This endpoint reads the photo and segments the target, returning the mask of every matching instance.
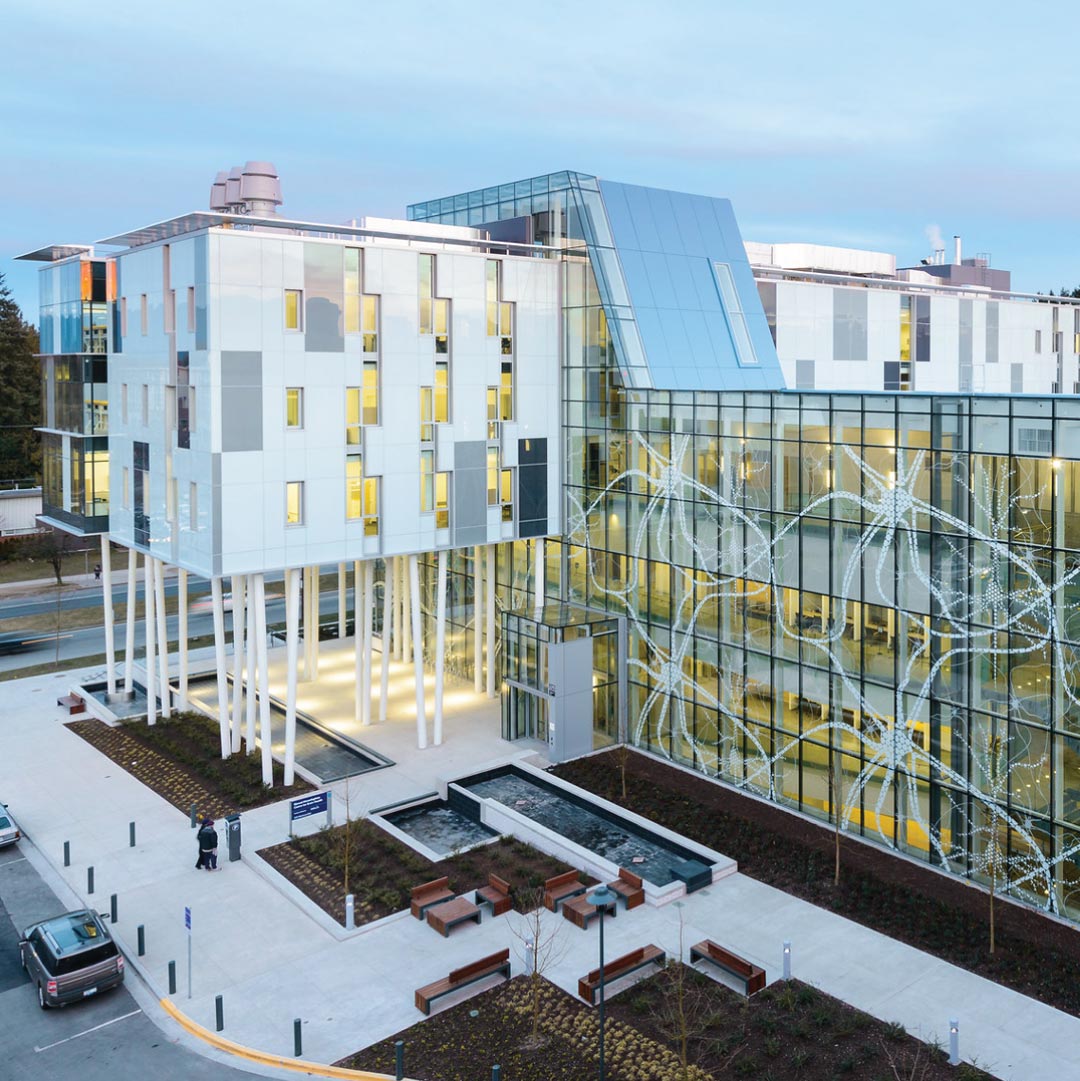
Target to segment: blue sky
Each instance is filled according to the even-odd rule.
[[[206,205],[214,172],[249,159],[272,159],[282,174],[287,215],[335,222],[367,213],[403,216],[406,203],[568,167],[630,182],[730,197],[746,239],[812,241],[894,251],[905,264],[928,254],[927,227],[963,235],[966,254],[991,251],[994,265],[1012,270],[1017,289],[1043,290],[1080,283],[1078,80],[1068,5],[1040,0],[1023,5],[989,0],[977,6],[913,0],[901,6],[840,1],[585,3],[332,2],[155,4],[129,1],[13,0],[5,11],[0,170],[0,266],[29,319],[37,316],[36,271],[10,257],[49,242],[86,242]]]

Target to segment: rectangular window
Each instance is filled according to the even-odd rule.
[[[148,425],[149,405],[149,388],[147,384],[141,384],[141,423],[144,427]]]
[[[435,513],[436,519],[435,523],[437,528],[448,528],[449,524],[449,472],[440,472],[435,474]]]
[[[148,331],[148,297],[145,293],[141,294],[140,307],[140,329],[143,336],[147,335]]]
[[[485,287],[486,291],[486,312],[487,336],[494,337],[499,334],[499,313],[498,309],[499,287],[499,262],[495,260],[486,260],[486,275]]]
[[[195,286],[188,286],[186,292],[186,325],[188,333],[195,333],[196,327]]]
[[[363,483],[364,533],[369,536],[377,534],[379,529],[379,492],[380,482],[378,477],[365,477]]]
[[[176,294],[175,290],[169,290],[166,295],[165,299],[164,320],[164,328],[166,334],[175,333],[176,318]]]
[[[345,333],[359,333],[361,328],[361,272],[360,265],[361,257],[360,250],[355,248],[346,248],[344,252]]]
[[[128,384],[124,383],[121,386],[121,419],[125,426],[128,422]]]
[[[361,388],[355,387],[347,387],[345,394],[345,407],[346,411],[345,432],[345,441],[347,446],[361,446]]]
[[[1042,331],[1037,329],[1034,333],[1035,335],[1035,343],[1034,347],[1036,353],[1042,353]]]
[[[126,338],[128,331],[127,297],[121,297],[120,304],[120,316],[121,336]]]
[[[346,457],[346,520],[359,520],[363,515],[363,479],[362,456],[358,454],[351,454]]]
[[[499,312],[500,350],[503,355],[511,355],[513,351],[513,323],[514,307],[512,303],[500,301],[499,306]]]
[[[446,361],[437,361],[435,365],[434,408],[434,422],[439,423],[449,423],[449,367]]]
[[[500,475],[500,500],[502,507],[502,521],[513,521],[513,468],[502,469]]]
[[[487,453],[487,502],[489,506],[499,505],[499,453],[497,448],[488,448]]]
[[[433,316],[434,276],[435,272],[434,261],[434,256],[430,254],[420,254],[418,266],[419,278],[418,284],[419,302],[419,334],[424,335],[431,335],[433,327]]]
[[[189,527],[190,531],[194,532],[198,530],[198,491],[196,482],[190,482],[189,487]]]
[[[447,354],[449,350],[448,340],[449,334],[449,299],[435,299],[434,304],[435,330],[435,354]]]
[[[373,295],[364,295],[362,299],[363,335],[363,352],[378,352],[378,297]]]
[[[433,411],[433,387],[419,387],[420,442],[432,442],[434,438],[434,431],[432,419]]]
[[[189,386],[187,392],[188,414],[188,428],[190,434],[196,432],[196,396],[197,388],[193,386]]]
[[[430,450],[421,450],[420,455],[420,512],[430,512],[434,510],[434,452]]]
[[[122,468],[121,487],[121,504],[124,509],[130,509],[130,472],[129,467],[125,466]]]
[[[298,331],[302,330],[302,306],[303,294],[301,290],[285,289],[285,329]]]
[[[739,364],[744,365],[757,365],[759,362],[750,337],[741,300],[735,285],[730,264],[714,261],[713,265],[721,301],[727,320],[735,353]],[[847,359],[842,356],[834,359]]]
[[[912,313],[912,296],[903,294],[900,298],[900,335],[899,360],[904,361],[911,361]]]
[[[362,422],[366,425],[379,425],[379,375],[377,361],[365,361],[363,368],[363,403]]]
[[[303,481],[298,481],[286,482],[286,503],[285,514],[287,526],[299,526],[303,524]]]
[[[503,361],[501,367],[499,394],[499,421],[509,421],[513,419],[513,366],[511,362]]]
[[[303,395],[303,388],[297,387],[287,387],[285,393],[285,425],[287,429],[302,429],[304,424]]]

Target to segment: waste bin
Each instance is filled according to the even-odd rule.
[[[228,846],[229,861],[239,861],[241,857],[241,823],[239,814],[226,815],[226,827]]]

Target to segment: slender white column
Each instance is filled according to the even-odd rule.
[[[312,589],[310,567],[303,567],[302,572],[304,578],[303,595],[304,601],[303,610],[303,635],[304,647],[303,670],[302,678],[306,681],[312,679],[312,658],[311,641],[314,631],[312,625]]]
[[[379,720],[387,721],[388,709],[389,670],[392,636],[392,627],[395,609],[393,564],[391,560],[384,560],[384,581],[382,615],[382,646]]]
[[[188,708],[188,590],[187,571],[179,567],[178,572],[178,645],[179,691],[178,709],[185,712]]]
[[[240,751],[243,726],[244,686],[244,673],[246,662],[246,577],[242,575],[233,575],[231,580],[232,598],[231,625],[232,629],[234,677],[233,683],[231,738],[231,747],[233,754]]]
[[[397,626],[397,658],[401,661],[405,661],[408,655],[406,643],[406,638],[410,616],[408,597],[407,557],[400,557],[396,559],[398,574],[398,596],[399,618]]]
[[[346,636],[347,614],[347,563],[338,563],[338,640],[343,641]],[[354,626],[357,618],[356,611],[358,604],[357,596],[354,588]]]
[[[223,759],[230,757],[228,697],[226,670],[226,659],[222,581],[220,577],[212,577],[211,586],[216,666],[221,753]]]
[[[165,567],[162,561],[154,559],[155,605],[157,628],[157,645],[160,662],[160,683],[163,718],[168,719],[171,715],[171,693],[168,661],[169,657],[164,588],[164,573]]]
[[[298,650],[300,569],[290,569],[285,571],[286,599],[287,694],[286,699],[285,742],[284,784],[288,786],[294,783],[297,682],[297,658]]]
[[[362,565],[364,574],[362,616],[363,642],[362,674],[363,692],[363,710],[362,723],[369,726],[372,722],[372,652],[374,593],[374,561],[368,560]],[[355,619],[359,621],[362,613],[356,612]]]
[[[144,594],[145,656],[144,668],[146,673],[147,711],[147,725],[155,725],[157,716],[156,659],[156,628],[154,574],[154,560],[148,553],[144,558]]]
[[[543,608],[545,603],[546,581],[546,547],[544,538],[537,538],[534,542],[534,605],[538,610]]]
[[[488,545],[487,551],[486,635],[487,639],[487,696],[493,699],[496,695],[495,664],[495,580],[496,566],[495,549],[493,545]]]
[[[483,689],[483,625],[482,621],[483,603],[483,554],[485,549],[480,546],[475,546],[473,550],[474,636],[474,690],[478,695]]]
[[[363,629],[360,618],[364,603],[363,588],[363,572],[358,559],[352,564],[352,628],[356,632],[352,636],[352,715],[358,724],[364,724],[363,691]],[[341,590],[341,582],[338,582],[338,591]],[[338,592],[338,600],[342,599]]]
[[[101,573],[105,638],[107,695],[113,695],[116,690],[114,611],[112,588],[111,549],[108,534],[104,532],[101,536]]]
[[[312,585],[310,601],[311,605],[313,632],[311,642],[311,679],[317,679],[319,672],[320,635],[321,605],[321,568],[318,564],[311,568],[311,577]]]
[[[130,693],[132,689],[132,673],[134,661],[134,646],[137,600],[137,564],[138,552],[131,547],[128,551],[127,591],[125,634],[125,691]]]
[[[416,689],[417,724],[417,745],[420,750],[426,748],[427,742],[423,658],[423,640],[421,622],[418,556],[412,555],[407,558],[410,589],[413,657]]]
[[[264,574],[259,574],[254,577],[255,641],[257,662],[262,776],[263,785],[272,786],[273,782],[272,736],[270,714]]]
[[[443,549],[438,552],[436,599],[435,687],[434,726],[434,744],[438,747],[442,742],[443,716],[444,668],[446,605],[447,551]]]
[[[258,665],[256,619],[256,576],[252,575],[247,577],[246,616],[246,667],[247,671],[246,690],[247,697],[246,706],[246,753],[251,756],[256,750],[256,720],[255,716],[257,696]]]
[[[409,619],[408,612],[419,605],[419,596],[413,597],[417,592],[417,585],[412,572],[414,556],[409,556],[407,565],[402,566],[405,571],[403,583],[403,659],[407,659],[412,651],[413,641],[415,637],[416,626],[415,621]]]

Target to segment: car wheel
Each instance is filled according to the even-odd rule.
[[[40,1008],[44,1010],[48,1008],[48,1004],[46,1000],[43,988],[40,983],[38,986],[38,1000]]]

